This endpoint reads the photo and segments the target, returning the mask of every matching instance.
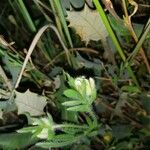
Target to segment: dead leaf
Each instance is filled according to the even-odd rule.
[[[39,96],[38,94],[31,92],[28,90],[24,93],[16,92],[15,91],[16,95],[15,102],[18,108],[18,114],[21,114],[26,112],[30,113],[31,116],[39,116],[44,114],[43,110],[47,102],[46,101],[46,97],[42,96]]]
[[[92,40],[96,41],[101,40],[105,41],[107,36],[108,36],[108,33],[102,21],[98,12],[89,8],[85,3],[84,9],[81,11],[73,11],[75,10],[67,11],[68,18],[67,16],[67,18],[70,22],[70,27],[74,27],[76,30],[77,34],[79,34],[82,40],[86,42],[87,45],[89,41]]]

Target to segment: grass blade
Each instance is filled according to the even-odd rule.
[[[102,8],[99,2],[99,0],[93,0],[94,4],[95,4],[96,8],[98,11],[105,26],[115,46],[120,56],[125,63],[126,61],[126,57],[116,37],[112,29],[106,16],[103,9]],[[127,69],[129,74],[132,78],[135,84],[140,88],[140,87],[135,75],[134,74],[133,70],[132,69],[129,65],[129,63],[127,63]]]

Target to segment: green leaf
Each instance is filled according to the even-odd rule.
[[[68,89],[64,91],[64,95],[69,98],[76,99],[80,100],[82,98],[80,94],[80,93],[75,90],[71,89]]]
[[[36,131],[37,130],[37,126],[32,126],[34,127],[25,127],[17,131],[19,133],[27,133],[31,132],[32,133]]]
[[[29,133],[23,133],[25,134],[21,133],[22,134],[18,133],[8,133],[6,134],[1,134],[0,137],[0,148],[7,149],[8,149],[8,148],[12,150],[15,149],[23,149],[28,146],[33,144],[39,140],[36,138],[31,138],[32,135]]]
[[[89,116],[86,116],[86,120],[87,124],[91,127],[93,127],[93,122]]]
[[[45,149],[50,148],[55,148],[62,147],[73,144],[75,142],[72,140],[66,140],[68,141],[59,142],[55,141],[57,142],[53,141],[45,142],[40,142],[35,145],[38,146],[42,148],[47,148]]]
[[[96,137],[94,136],[98,135],[98,131],[96,130],[91,132],[86,136],[92,137]]]
[[[75,127],[65,127],[62,129],[65,133],[75,135],[73,134],[81,133],[83,130],[83,128]],[[84,130],[89,127],[87,126],[83,125],[81,126],[86,128]]]
[[[80,138],[84,135],[81,134],[74,137],[72,135],[68,135],[62,134],[62,137],[61,135],[57,136],[56,135],[56,139],[54,136],[54,139],[49,141],[44,142],[40,142],[35,145],[42,147],[43,148],[56,148],[70,145],[80,140]],[[63,140],[60,139],[61,137],[62,139]]]
[[[76,106],[67,108],[68,111],[72,111],[83,112],[88,112],[89,110],[88,105],[78,105],[80,106]]]
[[[82,104],[82,102],[78,100],[74,101],[69,101],[62,103],[62,105],[67,106],[74,106]]]
[[[55,138],[54,136],[55,141],[61,142],[62,141],[68,141],[75,138],[76,137],[72,134],[61,134],[59,135],[55,135]]]
[[[38,135],[42,132],[42,128],[40,127],[36,127],[35,126],[36,130],[33,130],[32,134],[33,133],[32,137],[34,138],[39,136]]]
[[[66,74],[68,81],[69,86],[73,88],[75,87],[75,83],[73,82],[75,82],[74,78],[73,78],[68,74]]]

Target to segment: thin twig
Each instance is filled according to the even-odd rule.
[[[83,47],[81,48],[75,48],[67,49],[71,52],[76,51],[91,52],[90,53],[98,54],[99,53],[95,50],[91,48]],[[46,65],[43,69],[45,69],[52,65],[58,58],[65,54],[64,50],[63,52],[60,53],[55,57],[51,60],[51,62]]]
[[[128,62],[130,62],[130,65],[132,61],[139,51],[141,46],[142,46],[143,42],[144,42],[145,38],[146,37],[150,30],[150,17],[148,21],[149,22],[148,25],[146,25],[144,32],[137,44],[133,51],[127,59]]]
[[[103,9],[99,1],[100,0],[93,0],[94,5],[95,3],[96,9],[97,9],[102,20],[112,40],[120,56],[124,62],[126,61],[126,57],[123,51],[117,38],[116,39],[116,34],[115,36],[114,32],[111,27],[109,22]],[[135,84],[136,84],[139,89],[140,89],[140,87],[137,79],[131,67],[131,65],[130,67],[128,63],[127,67],[127,71],[128,69],[129,74],[132,78]]]
[[[132,0],[128,0],[130,4],[134,6],[134,10],[132,14],[130,16],[128,13],[125,0],[122,0],[123,7],[125,15],[124,22],[125,20],[125,24],[128,28],[128,29],[130,32],[133,38],[136,43],[138,42],[138,38],[134,30],[131,22],[131,18],[136,12],[138,8],[138,4]],[[149,73],[150,75],[150,66],[148,60],[142,47],[140,49],[140,53],[143,59]]]
[[[112,81],[112,79],[104,77],[94,77],[100,80],[107,81]],[[131,83],[133,81],[130,79],[118,79],[118,82],[127,82]]]

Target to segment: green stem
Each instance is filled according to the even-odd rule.
[[[49,0],[49,2],[51,6],[51,8],[53,12],[56,24],[58,29],[63,41],[65,44],[66,46],[67,44],[65,37],[63,33],[61,22],[59,17],[58,14],[57,9],[56,11],[55,1]]]
[[[131,54],[127,59],[128,62],[131,63],[132,63],[133,60],[135,56],[136,56],[140,49],[146,37],[150,30],[150,19],[149,17],[148,24],[147,23],[146,28],[139,41]]]
[[[94,4],[95,4],[96,8],[97,9],[104,24],[114,44],[115,45],[118,52],[123,61],[126,62],[126,57],[116,37],[112,29],[106,16],[104,11],[99,2],[99,0],[93,0]],[[129,75],[130,75],[137,86],[137,87],[141,88],[140,87],[135,75],[134,76],[134,71],[133,73],[131,66],[130,68],[129,63],[127,63],[127,69],[129,73]]]
[[[64,14],[64,12],[61,5],[61,1],[60,0],[56,0],[54,1],[57,11],[58,15],[62,24],[62,26],[64,29],[64,31],[66,35],[67,39],[69,42],[70,47],[73,48],[73,44],[72,41],[68,28]]]
[[[26,22],[28,26],[32,32],[36,32],[36,28],[33,22],[27,9],[24,3],[23,4],[23,0],[17,0],[17,2],[19,9],[22,14],[22,15]]]

